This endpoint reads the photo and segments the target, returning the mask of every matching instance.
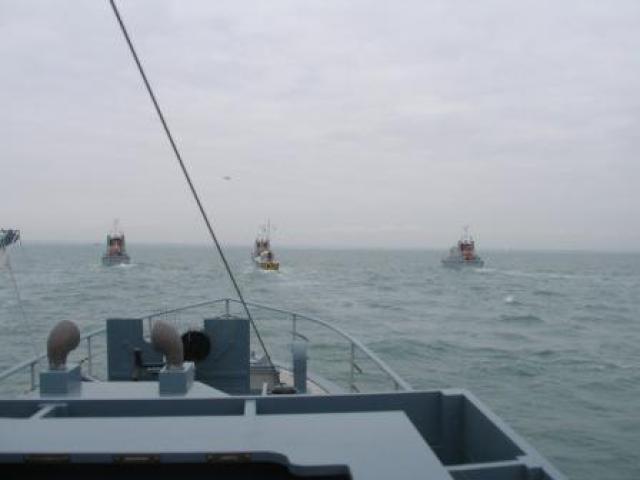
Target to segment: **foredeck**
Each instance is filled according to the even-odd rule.
[[[342,474],[345,478],[450,479],[474,479],[539,480],[564,478],[529,446],[467,392],[457,390],[374,394],[256,396],[234,397],[216,395],[210,396],[139,398],[130,386],[115,382],[110,393],[96,399],[96,393],[65,398],[37,398],[0,401],[0,461],[19,465],[55,461],[67,464],[126,464],[129,460],[144,464],[198,463],[211,465],[229,462],[264,463],[284,466],[291,474],[314,478]]]
[[[411,386],[363,343],[332,323],[300,313],[252,302],[247,302],[253,316],[259,324],[275,359],[279,359],[285,375],[292,375],[286,371],[289,367],[286,360],[290,354],[290,345],[292,341],[304,342],[308,347],[312,356],[329,355],[333,358],[331,371],[317,371],[317,364],[309,380],[314,391],[337,391],[354,392],[400,390],[411,390]],[[140,316],[147,337],[153,323],[157,320],[169,322],[183,331],[188,328],[202,328],[202,318],[219,316],[232,317],[241,313],[239,302],[235,299],[220,298]],[[82,364],[84,378],[107,380],[107,357],[106,326],[83,334],[81,338],[81,347],[71,354],[70,361]],[[0,394],[20,394],[38,389],[38,375],[46,362],[46,353],[41,354],[20,362],[0,372]],[[315,352],[315,346],[323,344],[323,353]]]
[[[0,374],[0,379],[13,379],[23,371],[30,372],[30,389],[17,398],[0,399],[0,463],[4,463],[3,471],[21,478],[33,474],[44,478],[53,472],[60,478],[174,478],[188,474],[189,478],[303,478],[511,480],[559,480],[564,479],[539,454],[468,392],[460,390],[415,391],[362,343],[330,323],[283,310],[250,304],[266,329],[266,338],[281,346],[303,343],[313,345],[309,329],[325,343],[330,333],[340,340],[335,351],[345,352],[346,370],[337,366],[331,379],[303,375],[315,387],[306,394],[278,394],[267,388],[257,389],[250,385],[251,365],[264,370],[264,363],[250,361],[248,347],[250,342],[246,320],[233,315],[233,300],[221,299],[132,319],[111,319],[107,327],[81,337],[87,348],[86,356],[76,356],[84,368],[82,383],[79,366],[45,372],[41,379],[62,374],[74,386],[61,392],[37,384],[37,366],[46,356],[37,356]],[[162,356],[148,342],[144,329],[159,319],[192,329],[196,323],[216,341],[208,358],[179,370],[181,376],[193,371],[195,381],[177,391],[164,392],[157,365]],[[378,372],[374,382],[357,382],[367,378],[361,366],[364,359]],[[384,393],[358,393],[359,388],[387,386]],[[290,385],[296,376],[295,369],[280,368]],[[107,381],[96,381],[97,371],[108,364]],[[96,347],[107,336],[108,352]],[[96,353],[108,354],[108,362],[97,360]],[[222,313],[211,319],[212,309],[222,307]],[[136,373],[139,367],[148,367],[148,372]],[[142,363],[134,365],[137,356]]]

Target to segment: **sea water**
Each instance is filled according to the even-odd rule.
[[[415,388],[461,387],[468,388],[571,479],[640,479],[640,254],[481,251],[486,267],[478,269],[451,270],[440,266],[441,251],[277,249],[281,272],[265,272],[253,267],[249,247],[228,249],[229,260],[247,299],[333,322],[365,343]],[[220,297],[236,297],[213,248],[186,246],[131,246],[132,265],[104,268],[100,263],[101,245],[26,245],[12,249],[12,266],[23,302],[20,311],[7,269],[0,270],[0,370],[43,350],[47,333],[54,323],[65,318],[77,322],[83,331],[102,326],[106,317],[129,317]],[[347,359],[348,346],[309,329],[313,348],[309,368],[329,374]],[[275,334],[273,321],[256,313],[256,322],[268,341]]]

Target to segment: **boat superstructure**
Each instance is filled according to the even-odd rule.
[[[271,365],[252,354],[251,330],[238,301],[223,298],[143,317],[107,319],[105,326],[82,336],[72,322],[62,322],[53,328],[48,341],[48,353],[18,364],[0,374],[0,387],[10,380],[14,390],[20,383],[27,393],[0,400],[0,460],[7,475],[78,478],[99,474],[101,478],[174,478],[178,475],[194,478],[214,478],[453,479],[557,480],[565,478],[469,392],[459,389],[416,391],[366,346],[331,323],[281,309],[249,303],[253,317],[272,327],[264,333],[272,352],[283,356]],[[315,350],[315,339],[324,346],[331,338],[336,350],[325,353],[333,359],[340,349],[346,362],[320,375],[309,373],[321,350]]]
[[[252,254],[252,259],[258,267],[264,270],[271,270],[275,271],[279,270],[280,264],[276,259],[271,246],[271,228],[270,221],[267,221],[266,225],[262,226],[258,234],[254,243],[254,248]]]
[[[106,266],[110,266],[130,263],[130,258],[126,251],[125,236],[119,227],[119,222],[115,220],[112,230],[107,236],[106,243],[106,251],[102,258],[102,264]]]
[[[468,227],[465,227],[462,235],[457,244],[450,249],[448,256],[442,259],[442,263],[444,266],[457,268],[466,266],[479,267],[484,266],[484,260],[475,252],[475,241],[471,235],[469,234]]]

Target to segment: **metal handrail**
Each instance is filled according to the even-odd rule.
[[[350,349],[349,356],[350,367],[349,378],[349,386],[352,391],[358,391],[355,382],[355,373],[362,373],[362,370],[355,361],[355,353],[357,348],[382,371],[393,383],[396,390],[409,391],[413,388],[372,351],[358,340],[342,329],[325,321],[310,317],[299,313],[252,302],[246,302],[247,306],[276,313],[290,316],[292,321],[292,338],[300,338],[309,341],[307,337],[297,332],[297,322],[301,320],[310,322],[324,327],[334,332],[349,342]],[[158,317],[218,304],[224,303],[225,309],[225,314],[230,315],[230,304],[241,304],[238,300],[230,298],[222,298],[198,303],[153,313],[142,318],[150,323]],[[42,353],[20,363],[0,373],[0,382],[23,370],[29,368],[31,372],[31,389],[35,389],[35,366],[46,357],[47,353]],[[86,343],[87,357],[82,361],[87,360],[88,375],[92,376],[92,350],[91,339],[106,332],[106,326],[91,331],[81,336],[81,341]]]
[[[354,386],[353,380],[355,371],[362,371],[355,363],[355,347],[362,352],[381,370],[393,381],[396,390],[411,390],[413,388],[372,351],[358,340],[342,329],[325,321],[310,317],[299,313],[273,307],[253,302],[246,302],[246,305],[256,308],[281,314],[291,316],[293,321],[293,327],[292,332],[293,336],[299,336],[295,326],[297,320],[303,320],[320,325],[336,333],[348,341],[352,347],[350,355],[350,361],[352,366],[350,376],[350,388]],[[229,303],[240,304],[238,300],[230,298],[219,299],[176,308],[152,314],[144,318],[150,322],[157,317],[181,312],[224,302],[226,315],[230,313],[229,308]]]
[[[333,331],[347,340],[352,345],[358,348],[362,352],[382,370],[388,376],[393,380],[395,388],[408,391],[413,388],[372,351],[358,340],[342,329],[327,322],[294,312],[290,312],[259,304],[248,302],[247,304],[254,307],[268,310],[284,314],[295,315],[297,319],[301,319],[321,325]],[[237,300],[229,299],[233,302],[238,302]],[[352,356],[352,361],[355,366],[355,361]],[[359,369],[356,364],[355,368]]]
[[[47,353],[43,352],[13,366],[13,367],[0,372],[0,381],[3,381],[17,373],[29,368],[31,371],[31,389],[35,389],[35,366],[41,361],[47,357]],[[80,340],[82,342],[86,342],[88,355],[86,357],[89,364],[89,370],[91,371],[92,354],[91,353],[91,340],[93,337],[106,333],[106,327],[102,327],[81,335]]]

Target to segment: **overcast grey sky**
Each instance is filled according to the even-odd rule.
[[[196,1],[120,0],[120,8],[206,206],[224,244],[251,244],[258,225],[268,217],[278,227],[274,242],[289,245],[404,247],[442,247],[456,240],[463,224],[470,224],[481,248],[637,249],[640,241],[640,1],[567,1],[473,1]],[[155,241],[201,243],[207,236],[106,1],[0,1],[0,191],[0,225],[22,228],[26,240],[102,241],[114,218],[119,217],[131,243]]]

